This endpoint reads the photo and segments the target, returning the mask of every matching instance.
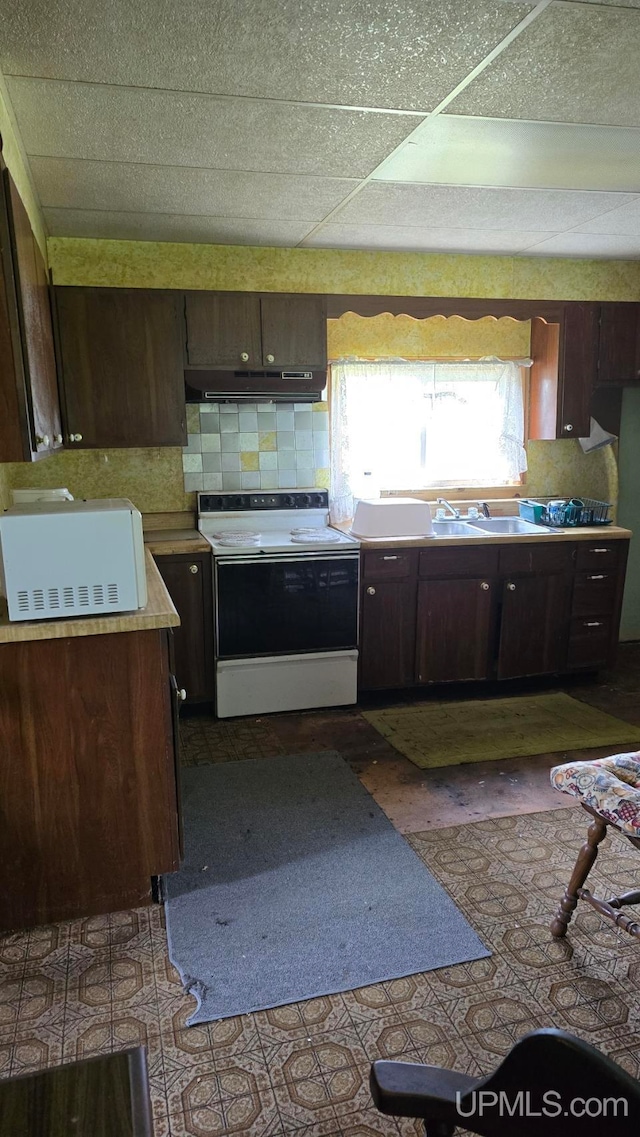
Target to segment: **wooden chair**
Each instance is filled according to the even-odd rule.
[[[617,926],[640,939],[640,923],[621,912],[623,906],[640,904],[640,890],[633,890],[607,900],[599,899],[583,886],[598,854],[598,848],[610,826],[622,833],[636,848],[640,848],[640,752],[620,754],[588,762],[572,762],[555,767],[551,772],[551,784],[560,791],[577,797],[586,811],[592,818],[585,843],[580,850],[571,878],[551,926],[552,935],[557,938],[564,937],[579,898],[586,901],[604,917],[614,922]]]
[[[375,1061],[371,1067],[370,1085],[374,1103],[383,1114],[424,1120],[426,1137],[452,1137],[457,1126],[481,1137],[605,1137],[636,1137],[640,1129],[640,1083],[590,1045],[559,1029],[538,1029],[520,1039],[495,1071],[485,1078],[476,1078],[443,1068],[403,1062]]]

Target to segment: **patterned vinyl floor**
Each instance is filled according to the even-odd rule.
[[[410,842],[493,951],[493,958],[190,1029],[184,1025],[193,1005],[168,962],[162,911],[157,906],[0,937],[0,1078],[142,1043],[148,1048],[156,1137],[223,1137],[227,1135],[321,1137],[368,1137],[421,1133],[421,1126],[381,1117],[372,1109],[367,1082],[370,1061],[381,1056],[445,1065],[473,1073],[489,1072],[521,1034],[541,1025],[559,1025],[597,1045],[636,1076],[640,1076],[640,944],[603,923],[591,909],[581,910],[565,943],[552,942],[547,927],[586,831],[581,810],[556,809],[543,813],[495,818],[468,825],[410,834]],[[202,720],[185,723],[186,758],[190,762],[237,759],[281,750],[268,724],[221,724],[215,736]],[[639,853],[614,836],[605,843],[593,879],[607,894],[638,885]]]

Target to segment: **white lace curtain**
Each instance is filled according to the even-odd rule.
[[[480,486],[516,484],[525,470],[523,379],[520,362],[494,360],[475,362],[339,362],[331,368],[331,506],[333,521],[345,521],[353,515],[353,498],[360,490],[363,472],[370,471],[374,483],[386,490],[416,490],[428,486]]]

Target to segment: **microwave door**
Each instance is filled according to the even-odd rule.
[[[244,658],[337,650],[356,647],[357,640],[359,555],[306,555],[298,557],[236,558],[216,563],[216,626],[217,658],[222,659]]]

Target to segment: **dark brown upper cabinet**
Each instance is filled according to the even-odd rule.
[[[180,446],[186,444],[183,343],[183,298],[181,293],[157,290],[77,287],[55,287],[55,300],[65,427],[65,442],[75,448],[98,448]]]
[[[531,393],[529,437],[535,439],[577,438],[589,435],[592,390],[596,382],[599,332],[599,305],[594,303],[567,302],[557,323],[535,316],[531,323],[531,355],[534,361],[531,370]]]
[[[185,299],[186,335],[186,366],[190,368],[239,370],[304,368],[322,370],[326,368],[327,359],[326,304],[325,297],[316,295],[263,294],[228,292],[187,292]]]
[[[44,259],[31,228],[28,216],[9,171],[0,164],[0,245],[1,261],[0,288],[0,357],[2,361],[0,384],[0,461],[30,461],[60,448],[63,443],[48,280]]]
[[[640,383],[640,304],[623,302],[617,303],[612,302],[600,304],[600,327],[597,376],[596,382],[600,386],[621,386],[634,385]]]

